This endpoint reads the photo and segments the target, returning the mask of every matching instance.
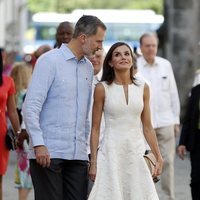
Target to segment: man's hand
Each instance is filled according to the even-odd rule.
[[[35,146],[34,148],[35,150],[36,162],[43,167],[49,167],[50,165],[50,156],[47,148],[45,147],[47,146],[42,145],[40,146]]]
[[[179,156],[183,161],[186,154],[186,147],[183,145],[179,145],[177,149],[177,152]]]

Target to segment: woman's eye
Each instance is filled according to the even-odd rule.
[[[116,58],[118,55],[119,57],[119,53],[115,53]]]

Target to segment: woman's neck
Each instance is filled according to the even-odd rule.
[[[121,74],[115,73],[115,77],[114,81],[116,84],[125,85],[131,84],[132,82],[130,78],[130,73],[126,73],[122,74],[121,72]]]
[[[116,84],[121,85],[128,85],[132,83],[132,81],[131,81],[129,77],[129,79],[125,79],[115,78],[114,81]]]

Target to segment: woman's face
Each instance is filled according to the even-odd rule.
[[[5,50],[1,52],[2,56],[3,66],[4,67],[6,63],[7,55],[6,51]]]
[[[130,50],[126,45],[123,45],[118,47],[113,51],[112,56],[112,58],[110,62],[109,63],[112,68],[113,66],[115,70],[119,71],[124,70],[122,71],[126,70],[130,70],[130,69],[133,64],[133,60]]]

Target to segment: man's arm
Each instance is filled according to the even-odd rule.
[[[28,88],[25,100],[23,107],[23,116],[27,131],[29,134],[33,143],[33,146],[44,145],[43,136],[42,129],[41,131],[40,124],[40,114],[42,110],[42,107],[47,97],[48,92],[51,85],[53,81],[54,75],[53,68],[54,70],[54,68],[47,58],[41,57],[43,58],[39,59],[35,66],[33,74],[32,79]]]

